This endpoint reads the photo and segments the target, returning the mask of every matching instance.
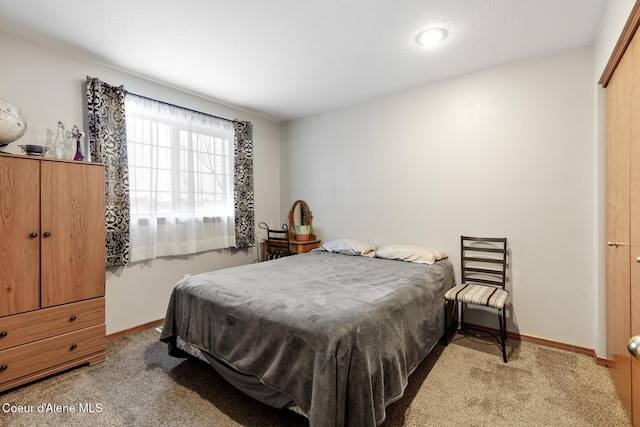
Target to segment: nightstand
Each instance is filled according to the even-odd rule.
[[[320,247],[321,240],[317,239],[312,239],[304,241],[300,240],[290,239],[289,243],[290,251],[297,254],[305,253],[317,248]]]
[[[320,247],[321,242],[319,239],[315,239],[304,241],[299,241],[292,238],[289,242],[289,254],[294,255],[308,252],[316,248]],[[279,252],[282,247],[282,241],[270,241],[269,239],[265,239],[262,244],[262,261],[268,260],[268,252]],[[276,251],[272,250],[276,248]],[[275,259],[275,257],[269,259]]]

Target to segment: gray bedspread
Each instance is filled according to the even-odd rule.
[[[385,419],[385,406],[402,396],[409,376],[437,342],[444,330],[444,292],[454,285],[453,267],[447,259],[428,265],[315,251],[309,253],[187,277],[178,283],[170,299],[161,339],[169,344],[170,353],[176,355],[175,343],[178,336],[243,373],[255,375],[265,384],[288,395],[307,416],[312,427],[353,425],[370,426],[379,424]]]

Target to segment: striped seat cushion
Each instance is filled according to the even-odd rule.
[[[503,308],[508,298],[508,291],[496,287],[473,284],[460,284],[449,290],[445,295],[445,299],[449,300],[482,305],[499,309]]]

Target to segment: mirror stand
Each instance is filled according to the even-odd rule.
[[[306,202],[302,200],[295,200],[289,213],[289,237],[293,252],[300,253],[307,252],[320,246],[320,240],[318,240],[314,232],[312,223],[313,215]]]

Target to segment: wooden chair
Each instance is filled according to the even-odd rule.
[[[282,225],[282,229],[270,229],[265,222],[259,223],[259,227],[267,231],[267,237],[264,243],[264,260],[272,260],[291,255],[293,255],[290,248],[289,233],[288,226],[285,224]]]
[[[445,315],[447,311],[447,301],[459,303],[461,328],[465,330],[464,317],[464,308],[468,303],[492,308],[497,310],[499,325],[499,338],[492,334],[501,346],[504,363],[507,363],[506,346],[507,335],[505,307],[509,295],[505,288],[506,282],[507,254],[507,238],[486,238],[461,236],[461,269],[462,279],[461,283],[445,293]],[[447,333],[445,330],[445,342]]]

